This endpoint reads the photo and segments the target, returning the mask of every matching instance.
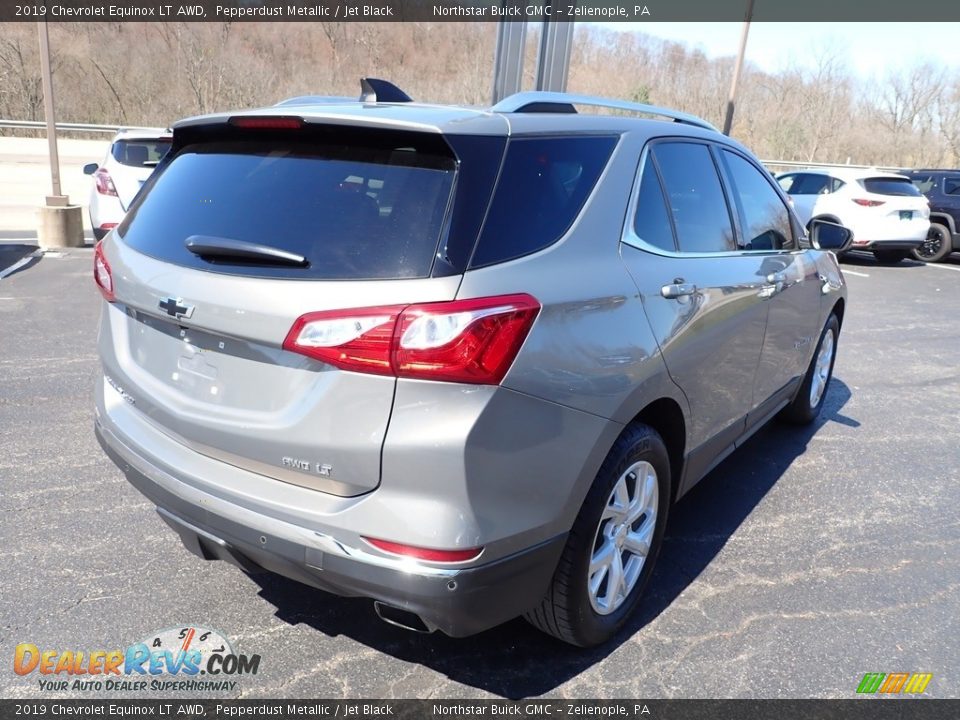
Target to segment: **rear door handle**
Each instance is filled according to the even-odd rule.
[[[690,283],[684,283],[680,282],[666,285],[661,288],[661,296],[667,299],[674,299],[694,295],[697,291],[697,285]]]

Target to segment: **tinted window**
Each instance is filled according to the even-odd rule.
[[[263,276],[317,279],[410,278],[428,276],[437,249],[455,173],[455,159],[418,151],[411,140],[392,148],[275,140],[222,142],[188,146],[177,153],[142,194],[118,229],[124,241],[146,254],[181,265],[220,272]],[[185,241],[194,235],[233,239],[260,244],[302,255],[309,262],[306,268],[251,263],[236,259],[204,259],[186,250]]]
[[[911,178],[912,183],[924,194],[931,192],[935,188],[936,182],[936,178],[933,176],[915,176]]]
[[[804,173],[798,175],[789,193],[793,195],[809,195],[826,194],[837,189],[831,187],[832,178],[828,175],[818,174]]]
[[[784,191],[784,192],[791,193],[791,188],[795,181],[797,177],[794,173],[789,175],[784,175],[777,178],[777,182]]]
[[[879,177],[875,178],[868,178],[857,181],[866,191],[877,194],[893,196],[912,196],[917,197],[921,195],[920,190],[911,182],[905,178],[892,178]]]
[[[648,157],[645,163],[639,190],[636,214],[634,222],[634,232],[642,240],[650,245],[669,251],[675,251],[676,247],[673,232],[659,179],[652,159]]]
[[[615,137],[557,137],[547,138],[514,139],[509,142],[500,178],[471,265],[477,267],[505,261],[535,252],[554,243],[565,234],[577,217],[606,164],[617,141]]]
[[[172,143],[172,139],[138,139],[136,140],[121,140],[114,143],[111,148],[111,154],[116,161],[124,165],[135,167],[154,167],[170,148]]]
[[[743,250],[769,250],[792,249],[793,245],[791,225],[787,208],[771,184],[753,165],[737,154],[723,150],[723,155],[729,170],[741,217]]]
[[[951,177],[945,178],[944,185],[944,190],[945,194],[954,195],[960,194],[960,177]]]
[[[664,183],[676,230],[679,248],[683,252],[714,252],[731,251],[736,249],[730,217],[720,181],[709,148],[705,145],[690,143],[661,143],[654,146],[653,151]]]

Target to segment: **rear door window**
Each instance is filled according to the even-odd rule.
[[[634,232],[640,240],[654,247],[674,253],[677,249],[671,223],[657,171],[652,158],[648,156],[641,179],[634,222]]]
[[[656,160],[664,185],[675,228],[680,251],[694,253],[736,251],[736,246],[730,214],[714,161],[707,145],[687,142],[662,142],[653,146],[652,153]]]
[[[944,179],[944,193],[948,195],[960,195],[960,177],[948,177]]]
[[[208,142],[184,147],[154,178],[118,228],[122,240],[141,252],[179,265],[223,273],[303,279],[380,279],[428,277],[443,231],[457,166],[453,155],[437,154],[435,137],[427,151],[418,148],[416,140],[404,139],[388,145],[380,139],[379,146],[346,144],[325,141],[299,142],[285,139]],[[306,267],[294,267],[230,258],[202,258],[189,251],[184,244],[194,236],[220,238],[264,245],[305,257]]]
[[[836,189],[832,187],[832,178],[827,175],[811,173],[797,174],[797,178],[792,187],[788,192],[793,195],[811,195],[826,194],[832,192]]]
[[[545,248],[560,239],[574,223],[607,163],[617,142],[617,136],[573,137],[519,138],[510,141],[488,215],[471,262],[471,267],[481,267],[521,257]]]
[[[111,155],[120,164],[132,167],[152,167],[157,165],[171,147],[173,139],[132,139],[115,141],[111,148]]]
[[[917,197],[921,196],[921,192],[911,181],[906,178],[896,178],[877,177],[873,178],[867,178],[859,180],[858,183],[868,192],[876,194],[892,196],[898,196]]]

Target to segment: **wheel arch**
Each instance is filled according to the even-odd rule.
[[[955,222],[952,216],[947,213],[937,212],[931,212],[930,217],[930,222],[945,225],[952,235],[957,233]]]
[[[837,315],[839,325],[842,329],[845,309],[845,300],[843,297],[839,297],[831,309],[831,314]]]
[[[669,397],[662,397],[651,402],[636,414],[630,424],[646,424],[655,430],[662,438],[666,447],[670,461],[671,481],[671,501],[676,500],[677,492],[682,475],[686,446],[686,423],[683,411],[677,401]]]

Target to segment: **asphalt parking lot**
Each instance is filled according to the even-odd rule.
[[[834,375],[821,420],[809,429],[770,425],[729,458],[674,509],[661,556],[643,607],[617,641],[594,651],[575,650],[548,638],[519,620],[464,641],[409,633],[379,622],[368,600],[340,599],[274,576],[249,577],[225,563],[204,562],[187,553],[154,511],[103,455],[93,436],[93,385],[98,372],[95,337],[100,298],[91,279],[92,250],[85,248],[35,259],[0,281],[0,661],[0,697],[23,698],[41,695],[36,678],[14,675],[10,662],[15,645],[26,641],[51,650],[123,648],[163,628],[197,626],[220,629],[244,652],[262,656],[258,675],[245,677],[222,697],[372,698],[561,697],[639,698],[784,697],[852,698],[864,672],[933,672],[926,696],[960,697],[960,435],[960,322],[960,255],[940,267],[911,263],[882,268],[867,257],[845,263],[851,295]],[[58,697],[123,696],[127,693],[52,693]]]

